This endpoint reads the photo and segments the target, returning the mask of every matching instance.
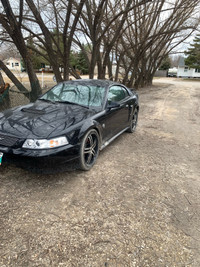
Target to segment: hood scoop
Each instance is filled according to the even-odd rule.
[[[33,114],[42,115],[44,115],[46,113],[45,110],[41,110],[33,108],[22,108],[21,111]]]

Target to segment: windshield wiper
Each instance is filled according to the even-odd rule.
[[[89,109],[89,106],[83,105],[78,103],[67,101],[55,101],[59,103],[64,103],[74,105],[76,105]]]

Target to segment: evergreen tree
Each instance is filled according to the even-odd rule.
[[[70,63],[71,67],[74,67],[72,68],[77,69],[78,67],[77,68],[78,62],[78,53],[72,50],[70,52]]]
[[[81,72],[83,74],[87,74],[89,73],[89,69],[88,62],[87,62],[84,54],[82,50],[81,50],[78,55],[78,62],[77,67]]]
[[[168,70],[171,66],[171,61],[169,57],[167,56],[162,60],[161,65],[159,69],[160,70]]]
[[[200,34],[199,34],[195,37],[194,42],[188,50],[189,51],[185,51],[185,53],[187,56],[187,58],[185,60],[185,64],[190,67],[192,68],[199,69],[200,69]]]

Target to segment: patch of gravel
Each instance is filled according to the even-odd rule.
[[[82,172],[78,170],[72,170],[54,174],[37,174],[9,165],[2,165],[0,171],[0,266],[72,266],[142,267],[200,266],[200,217],[199,144],[200,120],[197,111],[197,105],[192,103],[199,103],[198,88],[188,82],[181,87],[177,81],[170,80],[171,84],[162,86],[162,80],[159,79],[159,86],[143,89],[140,93],[140,113],[137,131],[133,134],[124,133],[108,147],[101,152],[97,163],[90,172]]]

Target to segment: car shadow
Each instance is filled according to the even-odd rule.
[[[60,173],[78,171],[79,169],[79,165],[78,160],[73,160],[71,161],[60,164],[54,164],[51,162],[52,163],[44,166],[38,165],[36,164],[38,163],[29,164],[31,163],[27,164],[20,162],[7,162],[2,164],[1,169],[2,171],[6,171],[9,167],[13,167],[27,171],[34,174],[47,174],[51,175],[52,174],[56,174]]]

